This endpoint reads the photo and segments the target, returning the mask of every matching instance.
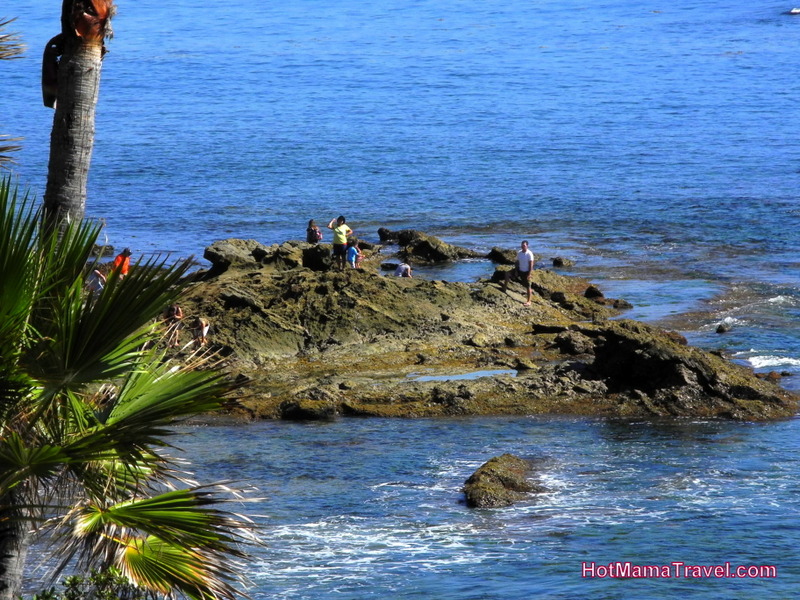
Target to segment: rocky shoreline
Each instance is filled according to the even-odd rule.
[[[331,270],[330,246],[291,242],[268,247],[252,240],[223,240],[205,250],[212,269],[198,274],[182,301],[185,314],[209,317],[213,326],[212,343],[224,358],[224,367],[241,385],[229,410],[252,419],[332,419],[339,416],[428,417],[461,415],[568,414],[613,417],[715,417],[750,420],[782,418],[796,414],[799,397],[719,354],[690,347],[679,334],[621,317],[627,302],[605,298],[589,281],[539,268],[533,272],[533,304],[523,307],[524,288],[513,283],[505,293],[500,282],[514,255],[497,249],[490,258],[500,265],[491,279],[468,283],[382,276],[381,265],[393,259],[438,262],[475,255],[420,232],[408,232],[392,253],[387,246],[360,244],[366,256],[362,269]]]

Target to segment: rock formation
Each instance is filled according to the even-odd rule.
[[[368,256],[361,270],[330,271],[329,246],[293,242],[267,247],[250,240],[228,240],[214,244],[205,252],[213,267],[196,278],[183,301],[185,315],[211,318],[214,346],[225,358],[225,368],[243,383],[234,410],[254,418],[330,419],[340,415],[398,417],[492,414],[564,413],[624,417],[689,416],[767,419],[793,415],[799,398],[718,355],[690,347],[681,336],[639,322],[621,320],[613,302],[594,291],[588,281],[537,268],[533,273],[533,304],[523,308],[523,288],[514,282],[503,294],[501,265],[491,280],[465,283],[382,276],[378,265],[386,256],[379,245],[364,252]]]
[[[517,456],[507,453],[491,459],[478,468],[465,482],[463,490],[465,495],[467,505],[476,508],[494,508],[507,506],[524,499],[534,493],[540,493],[548,491],[543,487],[530,481],[531,466],[529,462]]]

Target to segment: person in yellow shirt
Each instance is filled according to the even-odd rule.
[[[333,230],[333,257],[334,261],[338,266],[340,270],[344,270],[346,265],[347,243],[348,236],[352,234],[353,230],[346,224],[346,220],[344,216],[340,216],[336,219],[332,219],[326,227]]]

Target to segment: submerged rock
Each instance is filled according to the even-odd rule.
[[[567,268],[571,267],[575,264],[573,260],[561,257],[552,257],[552,263],[553,267],[558,268]]]
[[[546,488],[529,480],[532,468],[529,462],[517,456],[507,453],[491,459],[478,468],[465,482],[463,489],[468,506],[478,508],[494,508],[508,506],[527,497],[531,494],[546,492]]]

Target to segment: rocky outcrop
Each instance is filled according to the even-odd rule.
[[[508,265],[515,265],[517,252],[512,249],[506,249],[497,247],[493,247],[487,255],[486,258],[497,264]]]
[[[478,468],[465,482],[463,490],[465,495],[467,506],[477,508],[493,508],[509,506],[528,497],[532,494],[546,492],[546,488],[530,480],[531,470],[531,464],[527,461],[514,455],[506,453],[491,459]]]
[[[749,370],[718,355],[690,347],[680,335],[634,321],[616,319],[620,314],[608,302],[598,303],[588,281],[537,268],[532,275],[533,302],[524,308],[524,289],[513,281],[504,293],[501,265],[492,280],[464,283],[381,276],[379,249],[373,250],[360,270],[337,271],[326,268],[327,248],[294,242],[268,248],[251,241],[227,242],[207,253],[217,261],[209,272],[190,287],[182,305],[186,316],[200,315],[210,319],[215,333],[212,339],[229,372],[244,381],[235,409],[254,418],[327,419],[342,415],[396,417],[496,414],[563,413],[622,417],[691,416],[766,419],[793,415],[799,399],[769,380],[759,379]]]
[[[412,260],[416,263],[433,263],[450,262],[468,258],[483,258],[481,254],[470,249],[449,244],[435,237],[413,230],[399,231],[398,242],[401,247],[400,256],[407,260]]]
[[[552,264],[554,268],[567,268],[571,267],[575,264],[573,260],[561,257],[553,257],[552,260]]]

